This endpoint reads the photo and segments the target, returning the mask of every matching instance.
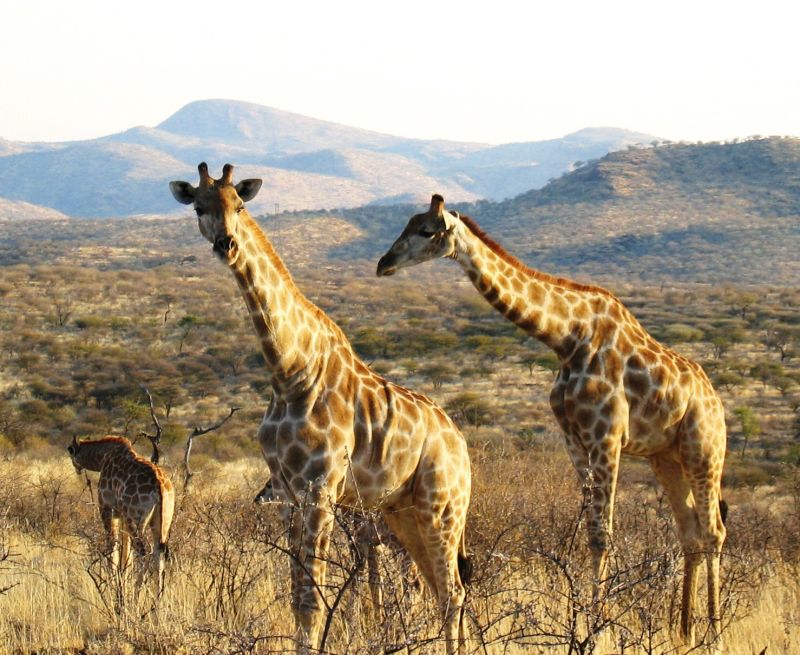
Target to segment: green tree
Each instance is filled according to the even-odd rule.
[[[445,408],[455,419],[463,424],[470,425],[478,427],[491,424],[493,421],[491,406],[480,394],[473,392],[461,392],[447,402]]]
[[[185,342],[193,330],[198,326],[202,324],[202,321],[197,316],[191,315],[185,315],[179,320],[178,325],[180,332],[179,347],[178,354],[182,353]]]
[[[766,326],[762,339],[762,343],[770,350],[774,350],[778,352],[780,356],[781,363],[794,356],[794,352],[797,341],[800,340],[800,330],[797,326],[780,323],[771,323]]]
[[[782,365],[777,362],[765,361],[761,361],[751,367],[749,373],[752,378],[760,380],[765,390],[767,385],[785,376],[785,371]]]
[[[431,381],[435,389],[441,388],[442,384],[453,379],[455,375],[455,371],[449,365],[437,362],[433,362],[423,366],[419,371],[422,375]]]
[[[761,432],[761,425],[758,418],[750,407],[742,406],[735,409],[734,413],[740,421],[740,427],[743,438],[742,448],[740,453],[740,457],[744,457],[746,449],[751,438],[757,437]]]

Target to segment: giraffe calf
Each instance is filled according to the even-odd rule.
[[[341,509],[348,517],[352,526],[352,538],[360,556],[366,564],[370,594],[374,615],[378,621],[382,621],[381,613],[384,606],[383,593],[385,583],[382,575],[380,563],[381,552],[388,549],[398,561],[402,573],[403,597],[410,600],[410,606],[414,604],[414,598],[422,587],[422,579],[418,568],[408,553],[381,518],[375,518],[354,510]],[[283,502],[274,489],[271,476],[253,500],[257,504],[278,503]]]
[[[112,567],[124,577],[129,564],[131,541],[136,554],[143,557],[152,552],[151,568],[157,576],[157,589],[159,596],[163,590],[165,561],[168,556],[167,542],[174,511],[174,489],[172,483],[161,468],[136,453],[127,438],[107,436],[97,440],[74,440],[67,449],[77,473],[85,469],[100,472],[98,487],[98,504],[107,539],[107,552],[111,555]],[[152,540],[152,548],[148,545],[146,533],[149,528]],[[145,571],[143,567],[136,584],[141,585]]]

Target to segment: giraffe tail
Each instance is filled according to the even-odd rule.
[[[467,555],[466,551],[464,533],[462,533],[461,543],[457,557],[457,562],[459,577],[463,585],[467,586],[471,583],[473,571],[473,564],[470,557]]]

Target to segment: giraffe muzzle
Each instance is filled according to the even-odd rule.
[[[395,258],[391,253],[387,253],[378,262],[376,274],[378,277],[389,276],[393,275],[397,271],[397,267],[395,264]]]
[[[218,256],[224,257],[230,253],[236,246],[234,239],[230,236],[227,235],[219,237],[214,241],[213,250]]]

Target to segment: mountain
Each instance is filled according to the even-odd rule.
[[[611,128],[593,128],[549,141],[497,145],[403,138],[337,124],[254,104],[224,100],[205,100],[190,103],[155,127],[137,127],[95,140],[61,143],[25,143],[0,140],[0,198],[39,205],[76,217],[110,217],[177,212],[175,203],[165,188],[171,179],[195,180],[197,163],[204,160],[217,172],[226,161],[236,164],[238,176],[263,177],[265,186],[254,204],[255,212],[274,213],[277,208],[290,210],[345,207],[422,200],[435,190],[461,202],[484,198],[500,200],[544,185],[549,179],[571,169],[576,162],[595,158],[632,144],[652,142],[652,136]]]
[[[453,203],[445,194],[446,204],[472,216],[498,242],[529,265],[548,272],[586,280],[678,281],[703,283],[800,284],[800,139],[774,137],[727,144],[672,144],[614,152],[583,165],[542,187],[501,202]],[[333,257],[376,258],[396,238],[409,216],[427,206],[420,204],[394,209],[362,208],[341,212],[364,236],[333,251]]]
[[[481,201],[460,204],[445,192],[447,206],[472,216],[499,243],[530,266],[549,273],[618,288],[622,285],[688,283],[723,285],[751,284],[798,287],[800,278],[800,138],[770,138],[729,144],[665,145],[614,152],[583,165],[542,187],[501,202]],[[178,216],[155,221],[134,216],[122,221],[95,220],[37,221],[19,221],[20,229],[8,230],[0,244],[0,264],[29,263],[148,268],[187,260],[210,261],[207,244],[198,234],[193,216],[185,210]],[[355,279],[371,279],[377,259],[400,233],[410,216],[427,208],[430,198],[400,197],[401,206],[376,203],[354,208],[320,211],[295,211],[260,217],[263,227],[295,275],[304,280],[313,271],[328,270],[332,276],[355,275]],[[351,153],[331,151],[318,163],[346,178],[375,163]],[[440,262],[398,276],[421,275],[426,279],[457,274],[444,263]],[[303,155],[287,155],[287,167],[303,165]],[[388,158],[388,152],[368,155]]]

